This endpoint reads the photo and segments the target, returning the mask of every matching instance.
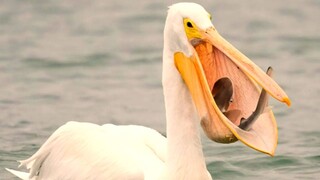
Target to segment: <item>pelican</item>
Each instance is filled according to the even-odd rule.
[[[239,140],[248,146],[256,150],[273,156],[277,143],[277,125],[271,109],[268,105],[268,95],[290,106],[290,101],[287,95],[271,77],[272,69],[270,68],[266,73],[222,37],[212,24],[211,15],[200,5],[193,3],[178,3],[169,7],[164,30],[163,68],[162,79],[166,112],[166,137],[154,130],[147,127],[132,125],[119,126],[111,124],[99,125],[82,122],[69,122],[57,129],[33,156],[22,161],[20,166],[25,166],[30,172],[22,172],[10,169],[8,171],[23,179],[142,179],[153,180],[157,179],[172,180],[186,179],[195,180],[213,179],[207,169],[201,143],[200,132],[201,127],[208,138],[218,143],[231,143]]]

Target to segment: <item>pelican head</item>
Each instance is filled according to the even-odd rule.
[[[254,149],[273,156],[277,143],[277,125],[271,109],[268,105],[268,94],[280,101],[290,105],[290,101],[287,95],[271,77],[272,68],[266,73],[263,71],[248,58],[223,38],[212,24],[212,16],[200,5],[193,3],[179,3],[172,5],[169,9],[164,32],[164,46],[163,69],[163,84],[164,88],[175,85],[174,77],[177,81],[182,81],[184,86],[189,90],[192,101],[197,111],[199,122],[205,133],[211,140],[222,143],[230,143],[239,140],[248,146]]]

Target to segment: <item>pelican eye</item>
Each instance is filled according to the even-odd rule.
[[[191,22],[187,22],[187,26],[190,28],[193,28],[193,26]]]
[[[183,21],[184,30],[185,30],[188,40],[194,39],[196,38],[201,39],[202,37],[202,35],[201,35],[197,26],[192,20],[188,18],[184,18]]]

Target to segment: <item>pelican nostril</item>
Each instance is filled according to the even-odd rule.
[[[215,31],[217,30],[213,27],[209,27],[211,28],[206,29],[205,33],[207,34],[211,31]]]

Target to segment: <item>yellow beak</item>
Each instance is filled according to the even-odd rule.
[[[256,105],[262,97],[260,87],[276,99],[290,106],[290,101],[288,97],[275,81],[265,73],[249,59],[229,43],[213,28],[210,28],[205,31],[201,31],[202,39],[197,39],[194,49],[194,53],[191,57],[187,57],[181,52],[176,52],[174,56],[175,65],[190,92],[199,115],[202,127],[209,138],[217,142],[224,143],[230,143],[239,140],[250,147],[259,151],[273,156],[276,148],[278,136],[277,127],[271,108],[267,106],[267,99],[266,97],[264,105]],[[242,121],[250,116],[257,106],[262,106],[262,112],[255,116],[256,119],[248,129],[239,128]]]

